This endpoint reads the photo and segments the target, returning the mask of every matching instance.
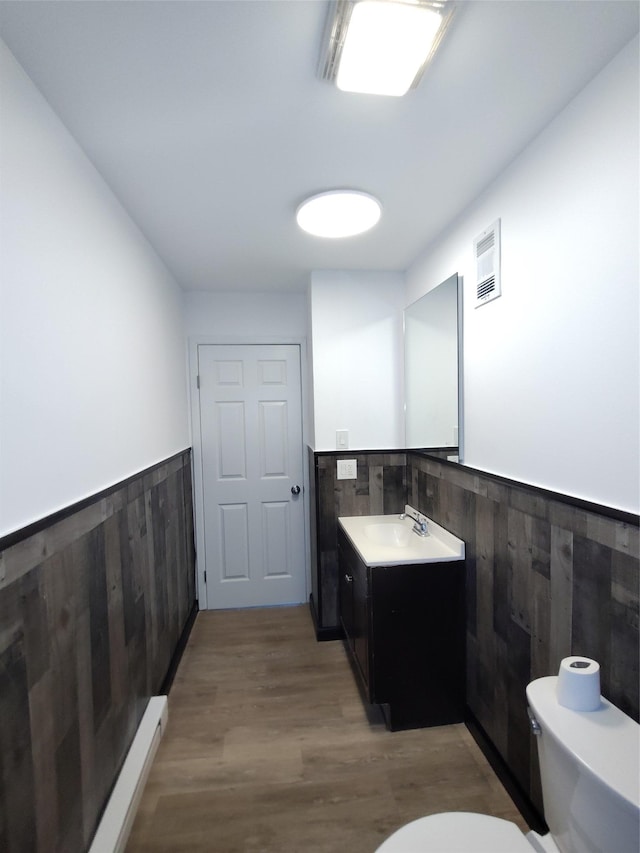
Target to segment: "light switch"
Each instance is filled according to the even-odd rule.
[[[357,479],[357,459],[351,459],[349,460],[337,460],[337,480],[352,479]]]
[[[348,430],[336,430],[336,450],[345,450],[349,448],[349,434]]]

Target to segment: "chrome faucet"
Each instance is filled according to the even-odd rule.
[[[420,536],[424,537],[428,536],[427,523],[424,519],[423,521],[416,520],[413,527],[413,531],[417,533]]]

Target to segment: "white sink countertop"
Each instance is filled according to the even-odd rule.
[[[338,521],[365,564],[371,567],[459,561],[465,559],[465,543],[430,519],[407,505],[404,519],[397,514],[391,515],[348,517],[339,517]],[[416,520],[426,522],[428,535],[424,537],[413,531]]]

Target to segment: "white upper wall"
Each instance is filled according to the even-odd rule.
[[[429,246],[407,272],[407,304],[456,271],[464,276],[464,399],[465,463],[480,469],[635,513],[639,506],[640,470],[639,269],[638,265],[639,191],[638,41],[637,37],[607,66],[434,245]],[[502,297],[479,308],[473,308],[475,273],[472,240],[497,218],[502,222]]]
[[[336,430],[349,430],[349,447],[355,449],[392,449],[404,447],[402,314],[404,302],[404,276],[399,273],[330,271],[312,273],[310,292],[310,309],[311,313],[314,425],[314,449],[318,451],[336,450]]]
[[[13,531],[97,492],[189,446],[181,291],[115,197],[6,47],[0,41],[0,68],[2,115],[0,211],[2,248],[0,265],[0,535]]]
[[[185,295],[185,326],[188,337],[208,336],[227,343],[234,337],[240,341],[263,337],[283,339],[304,338],[307,334],[307,304],[306,293],[266,292],[262,293],[216,292],[188,291]]]

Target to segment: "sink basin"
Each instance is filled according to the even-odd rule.
[[[337,520],[365,564],[369,567],[435,563],[464,560],[465,554],[464,542],[427,517],[418,513],[410,505],[406,505],[403,515],[378,515],[351,517],[341,517]],[[428,535],[423,537],[413,531],[415,517],[427,523]]]
[[[369,524],[364,527],[364,533],[366,537],[376,544],[387,547],[406,548],[409,544],[413,533],[412,528],[405,524],[397,522],[379,523]]]

